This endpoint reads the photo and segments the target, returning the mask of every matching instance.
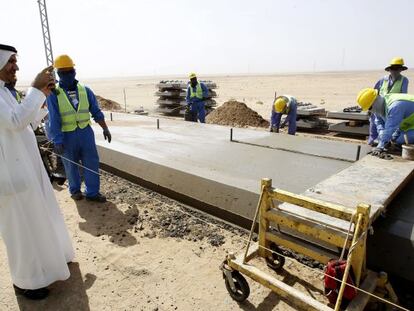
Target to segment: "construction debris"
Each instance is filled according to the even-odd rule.
[[[112,100],[104,98],[98,95],[96,95],[96,97],[99,103],[99,105],[102,110],[113,111],[118,111],[122,109],[121,105],[118,103]]]
[[[184,116],[185,108],[187,104],[185,100],[187,87],[188,84],[186,82],[177,80],[164,80],[157,84],[158,91],[154,94],[160,98],[155,102],[159,106],[156,111],[163,114],[171,116]],[[208,98],[205,102],[206,114],[210,113],[214,108],[212,108],[216,106],[216,101],[212,98],[216,98],[217,94],[214,90],[218,87],[215,83],[211,81],[202,81],[201,82],[205,84],[209,90]]]
[[[251,109],[244,103],[233,100],[226,102],[221,106],[209,114],[206,119],[206,123],[213,124],[224,125],[236,127],[269,127],[269,122],[262,117],[255,111]]]

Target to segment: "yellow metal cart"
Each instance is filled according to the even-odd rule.
[[[273,188],[271,179],[263,179],[261,183],[261,192],[250,235],[244,254],[237,255],[229,254],[221,266],[227,290],[234,300],[241,302],[248,298],[250,290],[244,275],[267,287],[297,307],[304,310],[327,311],[332,311],[333,309],[287,284],[268,273],[249,263],[253,258],[264,258],[268,266],[277,272],[283,268],[285,260],[278,246],[283,246],[296,252],[307,256],[321,263],[325,264],[331,259],[336,257],[332,253],[315,247],[315,243],[323,245],[347,256],[347,262],[334,310],[340,310],[344,291],[351,268],[354,275],[355,286],[359,289],[356,297],[349,304],[346,310],[363,310],[371,297],[370,293],[374,293],[377,288],[382,287],[393,302],[397,304],[397,298],[384,273],[376,273],[366,269],[366,242],[370,221],[370,206],[365,204],[359,204],[355,210],[335,204],[325,202],[304,196]],[[347,232],[336,230],[299,216],[279,209],[274,205],[274,200],[288,203],[332,217],[349,222],[350,226]],[[257,220],[259,224],[258,237],[258,243],[251,245],[253,235]],[[276,228],[284,227],[290,234],[285,234]]]

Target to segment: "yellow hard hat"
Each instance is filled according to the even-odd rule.
[[[373,104],[378,95],[378,90],[371,88],[365,88],[359,92],[357,99],[357,103],[359,104],[363,111],[368,111]]]
[[[285,109],[287,105],[288,101],[289,102],[288,98],[284,96],[279,96],[281,97],[277,97],[274,102],[274,108],[275,112],[280,113],[282,113]]]
[[[404,62],[403,58],[399,57],[396,57],[392,59],[389,66],[384,69],[387,71],[388,71],[392,68],[400,69],[405,70],[408,68],[405,65],[404,67]]]
[[[196,77],[196,73],[193,72],[189,74],[189,79],[197,78]]]
[[[73,68],[75,65],[72,60],[68,55],[61,55],[57,57],[54,62],[54,67],[57,69],[69,68]]]

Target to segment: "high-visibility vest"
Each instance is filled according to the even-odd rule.
[[[387,75],[385,78],[384,76],[383,82],[379,91],[379,93],[381,96],[385,96],[386,94],[393,93],[401,93],[402,89],[402,83],[404,78],[402,75],[401,78],[395,81],[390,90],[388,89],[389,83],[389,78]]]
[[[74,131],[78,127],[82,129],[86,127],[91,124],[90,120],[89,103],[87,95],[86,88],[78,83],[77,87],[79,102],[78,106],[76,111],[74,108],[63,89],[57,86],[58,93],[57,91],[58,106],[61,118],[61,132],[69,132]]]
[[[21,103],[22,98],[21,97],[18,91],[16,91],[16,96],[15,96],[18,103]]]
[[[190,90],[190,98],[194,98],[195,97],[201,99],[203,99],[203,91],[200,82],[198,82],[196,86],[196,91],[194,92],[193,88],[190,84],[189,86]]]
[[[414,104],[414,95],[410,94],[388,94],[384,96],[385,103],[387,108],[386,109],[387,115],[389,107],[395,102],[398,101],[407,101],[412,102],[413,106]],[[414,129],[414,113],[402,120],[400,124],[400,129],[405,132],[409,130],[410,130]]]

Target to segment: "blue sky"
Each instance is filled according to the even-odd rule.
[[[145,75],[183,75],[192,70],[204,74],[271,73],[383,69],[393,56],[403,56],[408,67],[414,67],[414,43],[409,32],[413,29],[414,1],[406,0],[398,1],[398,6],[391,1],[375,0],[284,0],[249,0],[211,0],[207,1],[171,0],[49,0],[47,4],[54,55],[69,54],[75,61],[79,75],[83,77],[103,77]],[[32,77],[45,63],[39,13],[36,0],[14,0],[5,2],[7,14],[0,19],[0,26],[2,30],[1,43],[15,45],[19,51],[20,78],[27,79]]]

